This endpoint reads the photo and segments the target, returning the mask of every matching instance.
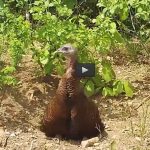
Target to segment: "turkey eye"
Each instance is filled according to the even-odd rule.
[[[68,51],[68,47],[64,47],[63,49],[64,51]]]

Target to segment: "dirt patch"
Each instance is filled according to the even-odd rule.
[[[58,84],[58,79],[50,77],[38,77],[40,72],[38,67],[32,60],[30,55],[24,57],[23,61],[15,76],[19,80],[19,84],[15,87],[6,87],[0,91],[0,149],[15,150],[29,150],[33,149],[37,150],[54,149],[74,150],[83,149],[80,144],[80,141],[67,141],[63,139],[59,138],[47,138],[39,129],[40,121],[44,111],[45,107],[51,98],[54,96],[56,88]],[[91,147],[85,149],[101,149],[105,150],[114,148],[121,150],[138,149],[146,150],[150,149],[150,96],[149,92],[150,86],[150,69],[149,65],[143,64],[127,64],[129,65],[114,66],[118,79],[127,79],[131,81],[135,88],[135,96],[131,99],[122,96],[115,98],[109,98],[97,97],[93,99],[99,107],[100,112],[106,126],[106,131],[108,136],[103,138],[97,143]]]

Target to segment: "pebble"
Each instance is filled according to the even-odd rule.
[[[53,144],[54,143],[46,143],[44,147],[46,148],[44,149],[48,149],[52,148]]]
[[[101,144],[99,143],[94,143],[94,146],[99,146]]]
[[[146,142],[147,146],[150,146],[150,138],[146,139]]]
[[[3,137],[5,134],[4,130],[2,129],[4,128],[0,128],[0,137]]]
[[[91,146],[92,146],[99,141],[99,138],[97,137],[93,138],[90,139],[86,140],[85,140],[81,142],[81,146],[84,148]]]
[[[138,141],[141,141],[141,138],[140,137],[136,137],[134,138]]]
[[[13,131],[10,135],[10,137],[15,137],[16,135]]]

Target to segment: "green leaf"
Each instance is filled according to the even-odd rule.
[[[111,29],[110,30],[111,33],[115,33],[116,31],[116,25],[113,21],[110,25]]]
[[[5,76],[0,76],[0,84],[7,85],[15,85],[17,82],[15,78],[11,76],[7,75],[3,75]],[[2,82],[2,83],[1,84],[1,82]]]
[[[108,68],[103,67],[102,72],[102,76],[105,81],[108,82],[112,80],[112,76]]]
[[[128,8],[124,8],[124,10],[123,8],[120,16],[121,20],[126,20],[128,17]]]
[[[126,94],[126,96],[131,97],[133,96],[133,86],[131,85],[132,84],[127,81],[125,81],[123,82],[124,88],[124,90]]]
[[[63,66],[59,64],[55,66],[56,68],[57,73],[62,76],[64,74],[65,70]]]
[[[46,75],[51,73],[53,69],[53,65],[51,61],[49,61],[46,65],[45,63],[44,70],[44,71]]]
[[[117,150],[117,146],[116,141],[112,141],[110,146],[110,150]]]
[[[102,78],[99,74],[95,74],[97,75],[93,78],[95,84],[97,85],[95,86],[101,86],[102,82]]]
[[[15,67],[7,66],[0,71],[4,73],[4,74],[8,74],[12,73],[16,70]]]
[[[102,75],[103,79],[107,82],[109,82],[114,79],[115,79],[115,73],[112,68],[111,65],[111,63],[107,60],[102,60],[102,67],[103,65],[102,71]]]
[[[109,87],[104,87],[102,93],[103,96],[114,96],[113,91],[114,90]]]
[[[92,19],[92,23],[96,23],[96,19]]]
[[[125,44],[125,41],[124,40],[118,31],[116,29],[116,32],[114,32],[114,41],[115,39],[118,43],[122,43]]]
[[[3,0],[0,0],[0,9],[3,8],[4,4]]]
[[[38,5],[37,6],[42,3],[40,2],[42,1],[36,1],[35,0],[34,5]]]
[[[95,91],[93,90],[95,90],[94,85],[95,84],[91,81],[88,81],[85,86],[84,90],[86,95],[88,96],[92,96],[93,95]]]
[[[45,2],[45,7],[48,8],[49,6],[49,1],[47,0]]]
[[[53,7],[54,5],[54,3],[49,3],[49,7]]]
[[[121,81],[118,80],[114,82],[113,85],[113,92],[114,96],[117,96],[123,92],[124,92],[123,85]]]
[[[45,65],[46,64],[49,62],[49,54],[48,50],[46,50],[40,54],[40,60],[41,64]]]
[[[135,2],[135,0],[128,0],[128,4],[130,4],[132,6]]]
[[[63,3],[67,5],[68,8],[73,9],[74,5],[75,7],[76,1],[77,0],[62,0]]]
[[[41,64],[45,65],[46,64],[48,63],[49,59],[46,57],[40,57],[40,60]]]
[[[110,8],[110,13],[113,14],[115,13],[116,8],[114,7],[113,6],[111,10]]]
[[[140,6],[137,10],[138,13],[141,13],[143,10]]]

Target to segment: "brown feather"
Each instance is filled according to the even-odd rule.
[[[60,81],[56,92],[56,96],[50,101],[45,111],[42,124],[42,131],[44,131],[45,132],[47,136],[52,136],[50,137],[57,135],[57,134],[62,136],[74,139],[80,139],[84,137],[88,137],[88,138],[96,136],[100,133],[104,131],[104,124],[102,123],[100,118],[98,109],[94,102],[87,99],[87,98],[84,94],[83,90],[80,86],[80,78],[77,77],[75,73],[75,67],[77,64],[77,60],[76,56],[71,56],[68,62],[66,73],[65,73]]]
[[[104,130],[104,124],[102,123],[100,118],[98,109],[94,102],[87,99],[85,95],[80,94],[75,98],[80,100],[75,103],[74,104],[71,110],[71,119],[70,134],[71,138],[76,139],[80,139],[84,137],[90,138],[91,137],[97,136],[97,135],[102,133]]]

